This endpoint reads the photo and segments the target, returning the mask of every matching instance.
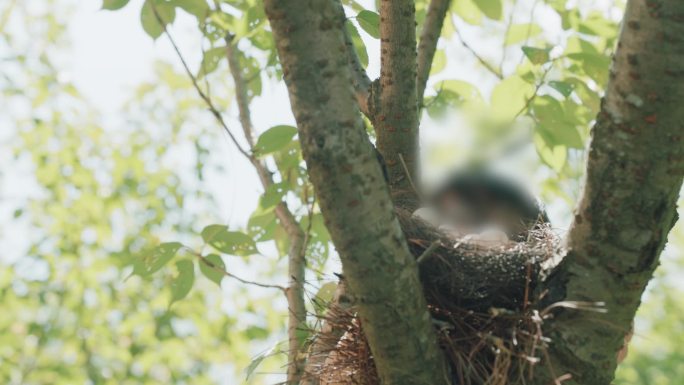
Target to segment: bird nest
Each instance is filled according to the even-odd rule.
[[[398,209],[397,214],[411,251],[418,261],[421,280],[441,347],[448,362],[453,385],[497,385],[522,384],[533,375],[533,368],[545,351],[546,341],[542,334],[543,305],[536,287],[559,248],[559,238],[547,224],[540,224],[530,231],[526,242],[506,242],[489,245],[471,242],[445,233],[405,211]],[[327,385],[359,384],[374,385],[379,383],[372,355],[352,301],[348,305],[336,299],[323,317],[324,328],[316,336],[309,358],[313,365],[308,365],[307,372],[318,384]]]

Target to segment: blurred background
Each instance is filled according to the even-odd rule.
[[[166,35],[153,40],[141,14],[142,0],[134,0],[114,12],[98,0],[0,0],[0,313],[0,384],[274,384],[284,379],[287,304],[279,291],[210,276],[193,278],[192,289],[179,297],[172,281],[179,274],[172,266],[149,278],[131,274],[135,258],[161,242],[178,241],[198,251],[206,247],[199,233],[205,226],[219,223],[252,236],[258,249],[252,255],[221,255],[227,271],[246,280],[277,285],[286,285],[286,236],[275,224],[272,201],[285,200],[311,236],[308,249],[307,294],[314,314],[316,300],[329,298],[339,264],[308,185],[295,138],[289,137],[265,161],[275,170],[281,190],[264,192],[250,163],[241,156],[196,93]],[[421,129],[422,166],[425,183],[437,182],[451,169],[482,162],[524,183],[545,202],[558,233],[566,232],[579,192],[588,134],[602,90],[625,1],[542,0],[499,1],[455,0],[433,67]],[[684,227],[680,222],[673,230],[661,264],[642,301],[628,358],[620,367],[615,384],[674,384],[684,376]],[[185,60],[222,111],[232,132],[241,133],[226,59],[215,58],[218,47],[199,30],[196,16],[180,6],[170,29]],[[252,114],[257,135],[275,126],[294,125],[287,94],[270,47],[251,42],[240,45],[249,76]],[[378,42],[359,9],[375,10],[373,1],[345,1],[346,10],[358,36],[355,47],[366,54],[369,76],[378,77]],[[258,1],[222,1],[228,29],[259,5]],[[425,1],[418,1],[418,15],[424,15]],[[295,175],[293,184],[285,183],[290,172]],[[256,39],[246,31],[244,39]]]

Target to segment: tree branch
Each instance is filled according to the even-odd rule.
[[[264,0],[266,13],[271,25],[295,117],[297,121],[302,149],[327,227],[341,258],[350,290],[358,301],[359,314],[377,365],[378,372],[384,384],[445,384],[445,365],[438,347],[419,280],[415,261],[410,252],[393,211],[389,193],[383,181],[382,171],[369,141],[354,98],[350,69],[345,55],[344,18],[340,16],[340,4],[333,0]],[[412,111],[415,118],[415,71],[411,72]]]
[[[288,251],[288,272],[290,281],[286,293],[289,311],[288,330],[288,383],[297,384],[303,374],[304,362],[301,352],[302,344],[304,339],[302,334],[306,329],[306,310],[304,296],[305,266],[305,235],[299,224],[285,203],[281,202],[275,207],[275,214],[290,240],[290,247]],[[245,136],[252,150],[254,146],[254,137],[247,90],[247,84],[244,78],[237,53],[238,49],[231,34],[225,37],[226,45],[226,54],[234,84],[241,125]],[[264,189],[266,189],[273,184],[272,175],[264,163],[253,156],[250,160],[257,171]]]
[[[415,7],[413,0],[384,0],[380,2],[381,71],[378,96],[371,109],[377,137],[377,148],[384,158],[388,171],[390,187],[393,193],[393,197],[409,203],[418,201],[410,183],[398,156],[403,155],[413,180],[417,180],[418,138],[418,121],[416,88],[416,60]]]
[[[288,288],[284,291],[287,297],[289,314],[288,319],[288,383],[297,383],[303,373],[304,361],[300,353],[304,340],[303,331],[307,330],[306,323],[306,310],[304,296],[305,266],[305,252],[306,246],[305,235],[295,217],[284,202],[280,202],[275,209],[276,216],[290,239],[290,247],[288,251],[288,272],[290,280]],[[242,74],[236,47],[231,36],[226,36],[226,54],[235,88],[240,120],[244,135],[250,148],[249,152],[242,148],[236,138],[229,129],[221,114],[214,105],[209,95],[202,90],[170,33],[163,22],[155,6],[151,3],[156,18],[173,47],[193,85],[200,97],[207,105],[212,114],[228,134],[230,138],[241,154],[245,156],[255,167],[262,185],[266,189],[273,184],[272,175],[264,163],[253,154],[254,140],[253,128],[250,114],[246,80]],[[269,286],[246,281],[238,277],[225,273],[241,282],[259,285],[265,287]]]
[[[347,53],[352,73],[352,80],[355,91],[355,96],[361,112],[368,117],[371,118],[369,107],[369,101],[371,86],[371,81],[362,65],[354,47],[351,37],[346,28],[343,29]],[[339,4],[339,8],[344,16],[344,11],[339,0],[334,0]]]
[[[684,3],[678,0],[665,0],[654,3],[630,0],[627,5],[621,33],[601,111],[593,128],[588,158],[586,184],[569,234],[567,255],[546,286],[551,296],[550,300],[605,301],[608,313],[604,316],[586,312],[562,311],[549,327],[551,363],[557,375],[572,374],[574,383],[606,385],[612,381],[618,353],[640,302],[640,298],[658,263],[658,257],[665,245],[668,233],[676,220],[676,202],[684,173],[684,110],[680,107],[684,96],[684,26],[680,15],[684,14]],[[544,385],[551,375],[548,371],[535,383]]]
[[[419,106],[422,106],[423,97],[436,50],[437,45],[446,15],[448,11],[451,0],[432,0],[430,3],[419,41],[417,59],[417,91],[416,93]]]
[[[456,35],[463,46],[491,73],[499,79],[503,79],[504,77],[502,73],[498,70],[490,63],[485,59],[473,48],[465,41],[457,29]]]
[[[205,103],[218,122],[223,128],[235,146],[241,154],[251,161],[254,157],[251,153],[242,148],[237,139],[230,130],[218,109],[214,105],[208,94],[203,91],[198,82],[196,77],[194,76],[173,37],[167,28],[163,20],[159,14],[154,2],[150,2],[154,14],[157,21],[171,44],[185,71],[191,81],[193,86],[200,97]]]

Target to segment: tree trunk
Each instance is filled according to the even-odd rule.
[[[303,153],[328,229],[340,255],[349,287],[355,298],[361,320],[376,362],[378,372],[384,384],[446,384],[445,368],[419,281],[415,260],[411,255],[394,213],[388,189],[370,143],[356,102],[344,36],[344,13],[338,2],[330,0],[297,1],[293,0],[265,0],[265,7],[273,32],[298,129]],[[415,99],[415,82],[412,91]]]
[[[577,384],[607,385],[613,380],[618,352],[623,344],[623,338],[629,331],[643,292],[657,265],[659,255],[665,245],[668,233],[676,221],[676,202],[684,173],[684,108],[684,2],[677,0],[652,1],[630,0],[628,4],[607,90],[597,122],[593,129],[587,167],[586,183],[567,241],[567,255],[546,286],[550,294],[550,300],[595,301],[605,302],[606,314],[565,309],[560,312],[546,327],[550,339],[551,367],[544,367],[536,384],[549,384],[548,379],[570,373]]]

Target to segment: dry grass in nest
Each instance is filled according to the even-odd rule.
[[[417,258],[433,245],[429,259],[420,263],[421,277],[441,347],[448,361],[453,385],[511,385],[524,384],[533,374],[534,366],[545,352],[547,341],[542,334],[541,325],[544,311],[539,309],[542,305],[532,298],[535,287],[544,269],[542,265],[554,255],[558,248],[558,238],[548,226],[541,226],[531,232],[527,242],[485,247],[463,243],[437,232],[421,223],[399,216],[412,252]],[[318,338],[332,338],[325,343],[331,347],[324,361],[311,374],[317,377],[322,385],[375,385],[379,383],[372,356],[361,325],[353,307],[341,308],[333,304],[325,317],[327,326],[340,332],[319,334]],[[487,275],[488,269],[493,271],[493,275]]]

